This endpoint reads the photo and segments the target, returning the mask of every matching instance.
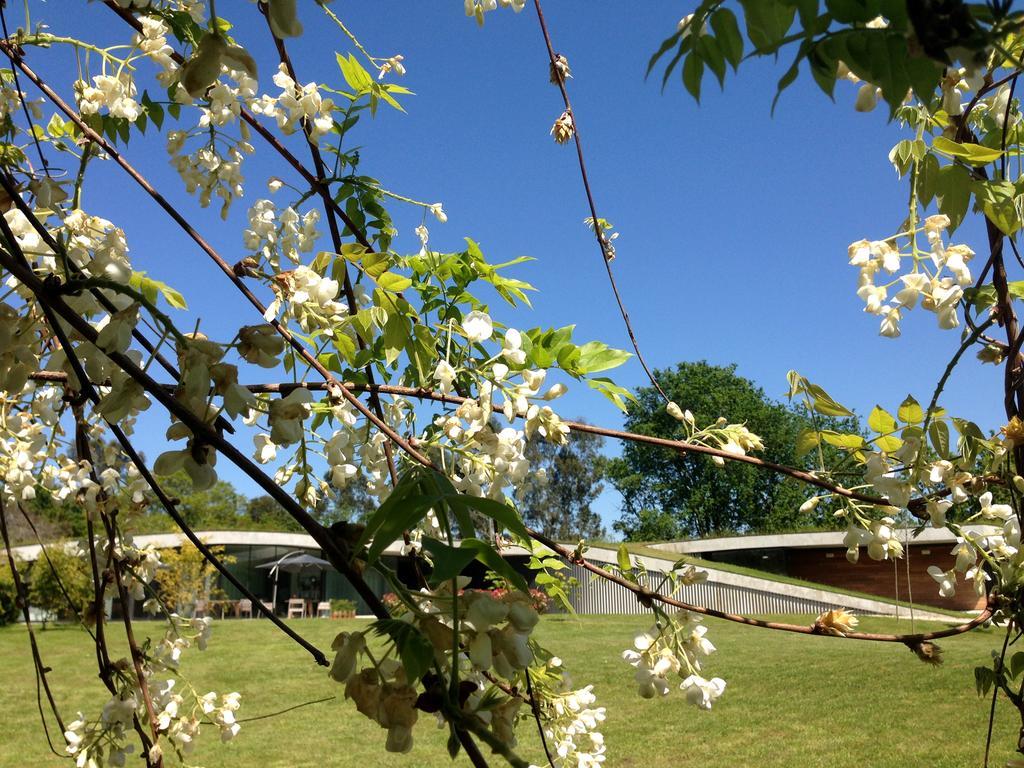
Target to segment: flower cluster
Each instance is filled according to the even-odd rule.
[[[312,251],[320,234],[316,228],[319,218],[319,212],[312,210],[300,215],[293,207],[286,207],[280,212],[271,200],[260,199],[250,208],[248,214],[249,225],[243,233],[245,247],[277,272],[281,270],[282,257],[294,265],[301,264],[301,255]]]
[[[484,14],[491,11],[496,10],[499,6],[508,8],[512,8],[514,12],[518,13],[522,11],[525,5],[526,0],[465,0],[465,12],[466,16],[475,18],[478,24],[483,25],[484,21]]]
[[[958,311],[965,287],[971,284],[972,278],[968,263],[974,255],[974,251],[964,244],[944,244],[943,234],[950,225],[950,219],[942,214],[926,217],[921,228],[929,242],[929,252],[918,251],[917,230],[880,241],[861,240],[849,245],[849,263],[860,270],[858,295],[865,303],[865,311],[881,317],[881,336],[899,337],[902,314],[918,305],[935,313],[940,328],[951,329],[959,326]],[[892,276],[901,271],[905,257],[911,259],[911,271],[881,283],[877,282],[881,272]],[[909,237],[911,253],[902,253],[899,242],[902,237]],[[896,288],[896,292],[890,299],[889,291]]]
[[[638,634],[634,640],[634,648],[623,651],[622,658],[636,669],[635,678],[640,696],[648,699],[670,692],[670,675],[683,678],[679,688],[685,691],[688,702],[709,710],[712,704],[724,692],[725,682],[719,678],[708,680],[701,676],[701,658],[715,651],[715,647],[705,636],[707,629],[701,622],[698,615],[681,609],[676,615],[659,614],[659,622],[648,631]]]
[[[281,93],[275,97],[264,95],[252,101],[251,106],[253,112],[276,120],[278,128],[288,135],[302,128],[307,132],[310,142],[318,143],[320,138],[333,129],[334,123],[332,115],[334,104],[332,99],[322,97],[319,85],[313,82],[301,86],[291,77],[286,66],[282,64],[273,78],[274,83],[281,89]]]

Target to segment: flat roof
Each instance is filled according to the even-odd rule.
[[[652,548],[680,554],[691,554],[759,549],[800,548],[829,548],[844,547],[845,531],[821,531],[817,532],[733,536],[671,542],[653,543],[646,545]],[[915,545],[939,545],[948,544],[951,548],[958,539],[948,528],[937,529],[929,527],[913,538],[911,528],[897,529],[901,541]],[[993,526],[981,525],[965,525],[962,529],[982,536],[992,534],[1002,530]]]

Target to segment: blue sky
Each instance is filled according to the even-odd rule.
[[[784,94],[773,118],[769,112],[781,66],[771,61],[746,62],[722,92],[706,80],[703,102],[697,106],[674,77],[663,94],[657,77],[644,81],[647,59],[690,8],[685,3],[560,0],[544,8],[556,49],[568,57],[575,77],[569,84],[599,211],[620,233],[615,271],[642,348],[652,367],[667,367],[685,359],[739,364],[738,371],[781,399],[788,369],[797,369],[861,414],[877,403],[893,409],[909,392],[925,402],[958,341],[955,332],[939,332],[932,313],[910,312],[899,340],[879,338],[877,319],[863,313],[845,251],[852,240],[890,236],[906,215],[906,190],[885,157],[901,135],[882,112],[854,113],[855,86],[839,83],[834,104],[805,75]],[[429,222],[432,247],[457,250],[467,235],[478,241],[493,263],[525,254],[537,258],[515,273],[539,287],[532,309],[513,313],[495,302],[494,316],[517,327],[576,324],[578,338],[629,347],[593,237],[582,221],[588,214],[572,147],[555,145],[547,131],[562,110],[557,89],[549,84],[545,46],[532,9],[489,13],[483,29],[463,16],[461,2],[393,2],[333,5],[373,55],[403,54],[409,74],[398,81],[417,94],[404,100],[407,115],[383,108],[372,127],[362,126],[354,141],[363,143],[362,170],[398,193],[444,204],[449,223]],[[87,194],[84,207],[125,227],[136,267],[181,289],[212,335],[259,319],[143,194],[111,166]],[[230,262],[245,256],[239,232],[247,206],[265,194],[264,180],[271,175],[295,178],[265,152],[247,165],[248,191],[225,225],[213,210],[200,212],[184,192],[158,140],[130,147],[127,157],[174,198]],[[949,410],[991,429],[1002,423],[1000,373],[969,361],[951,378],[943,402]],[[304,1],[305,36],[291,45],[301,79],[342,84],[332,52],[350,50],[341,34]],[[619,427],[622,416],[604,399],[579,385],[560,402],[561,414]],[[220,12],[238,23],[237,37],[259,54],[268,54],[267,35],[250,2],[220,0]],[[53,32],[127,39],[112,14],[93,6],[86,19],[56,17]],[[399,252],[415,251],[419,212],[395,206]],[[55,76],[71,61],[65,52],[30,51],[28,62]],[[162,449],[163,418],[144,420],[140,443],[152,458]],[[614,375],[626,387],[644,384],[643,370],[633,360]],[[618,498],[606,492],[598,507],[609,526],[618,513]],[[984,244],[981,231],[965,225],[959,236],[980,253]],[[268,56],[261,56],[263,91],[274,92]],[[250,483],[219,465],[222,476],[251,493]]]

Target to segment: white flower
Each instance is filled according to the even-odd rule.
[[[686,692],[686,697],[689,702],[701,708],[710,710],[713,702],[719,698],[724,691],[726,684],[724,680],[718,677],[707,680],[697,675],[690,675],[681,684],[681,689]]]
[[[259,463],[265,464],[276,459],[276,446],[271,440],[270,436],[266,434],[261,433],[254,436],[253,440],[256,448],[255,458]]]
[[[489,315],[480,311],[473,311],[465,316],[462,323],[463,329],[468,339],[472,343],[479,343],[491,338],[493,331],[493,324]]]
[[[928,567],[927,572],[939,585],[939,593],[941,597],[946,598],[954,597],[956,588],[955,583],[955,570],[951,570],[947,572],[942,571],[939,567],[933,565]]]
[[[1011,506],[1007,504],[992,504],[992,492],[984,492],[978,499],[980,506],[979,516],[997,519],[1005,521],[1009,519],[1013,514],[1013,510]]]
[[[456,370],[445,360],[440,360],[437,365],[434,374],[434,379],[438,382],[440,390],[442,394],[448,394],[452,389],[453,383],[456,377]]]
[[[929,499],[927,502],[927,509],[932,527],[937,528],[943,528],[946,524],[946,513],[952,506],[952,502],[944,499]]]
[[[523,365],[526,360],[526,354],[522,347],[522,337],[519,331],[513,328],[508,328],[505,333],[502,355],[511,365]]]
[[[882,317],[879,334],[889,338],[895,338],[900,336],[901,331],[900,327],[901,311],[899,306],[892,306],[886,305],[882,310]]]

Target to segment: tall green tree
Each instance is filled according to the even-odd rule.
[[[530,440],[524,454],[530,462],[530,473],[516,493],[526,523],[553,538],[567,541],[582,538],[593,540],[603,538],[605,533],[600,516],[590,507],[604,489],[603,481],[607,459],[600,453],[604,438],[588,433],[572,432],[567,443],[562,445],[540,440]]]
[[[263,495],[249,499],[246,503],[246,515],[249,521],[260,529],[279,531],[302,531],[303,529],[295,519],[281,508],[280,504],[269,496]]]
[[[224,481],[218,481],[209,489],[197,491],[188,477],[183,471],[161,479],[161,484],[169,496],[177,501],[177,509],[187,524],[194,529],[227,528],[237,528],[245,515],[247,500],[243,495],[239,494],[231,483]]]
[[[622,515],[613,526],[629,540],[658,540],[740,532],[762,532],[830,526],[830,511],[824,506],[803,514],[798,511],[808,493],[806,488],[778,475],[732,461],[722,468],[705,456],[632,443],[625,445],[622,456],[609,462],[608,477],[623,498]],[[703,361],[680,363],[673,369],[656,372],[656,377],[672,400],[693,413],[698,424],[709,424],[722,415],[733,423],[741,422],[762,438],[765,448],[758,456],[782,464],[810,468],[811,457],[798,454],[796,446],[799,433],[811,425],[806,415],[770,398],[753,382],[736,374],[736,365],[716,366]],[[668,413],[661,397],[651,386],[637,389],[637,403],[626,418],[626,430],[666,438],[682,438],[681,424]],[[857,428],[853,422],[842,425],[846,431]]]

